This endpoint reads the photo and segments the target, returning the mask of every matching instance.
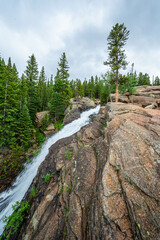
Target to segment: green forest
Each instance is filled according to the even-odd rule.
[[[109,71],[105,74],[100,76],[91,76],[90,79],[70,79],[69,74],[69,64],[65,52],[60,56],[60,60],[57,64],[57,72],[49,78],[46,77],[44,65],[40,71],[39,70],[35,55],[33,53],[27,61],[26,69],[20,78],[15,63],[12,64],[10,56],[7,63],[0,57],[0,151],[1,155],[0,164],[0,180],[5,179],[10,176],[11,177],[23,168],[23,163],[30,159],[25,154],[32,146],[36,153],[38,148],[45,139],[44,135],[39,130],[35,123],[35,113],[47,110],[49,111],[49,118],[44,119],[44,128],[48,126],[51,121],[57,126],[62,125],[64,116],[64,111],[68,106],[71,98],[80,97],[87,97],[93,99],[100,99],[100,104],[106,104],[110,99],[110,94],[115,93],[116,89],[117,80],[115,80],[113,73],[115,71]],[[149,74],[140,72],[138,75],[134,69],[134,64],[131,64],[131,70],[126,75],[118,74],[118,83],[119,93],[134,92],[134,87],[140,85],[151,85]],[[103,64],[111,64],[111,70],[114,70],[114,65],[112,60],[115,50],[111,48],[116,46],[112,39],[113,38],[110,33],[109,38],[110,61]],[[157,76],[153,84],[156,85],[160,85],[160,80]],[[125,27],[122,25],[117,25],[113,31],[115,31],[116,27]],[[122,52],[120,52],[122,58],[124,58]],[[123,65],[125,65],[123,60]]]

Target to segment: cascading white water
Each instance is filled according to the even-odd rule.
[[[31,163],[27,164],[25,168],[19,175],[16,180],[13,184],[12,187],[5,191],[0,194],[0,235],[3,231],[4,225],[3,221],[3,217],[5,216],[9,216],[12,212],[12,205],[14,205],[17,201],[21,201],[24,196],[37,172],[39,165],[42,163],[49,151],[50,146],[60,139],[66,137],[70,136],[72,135],[80,130],[82,126],[84,126],[89,123],[89,116],[94,114],[98,114],[100,108],[99,104],[96,108],[92,109],[89,110],[82,113],[79,119],[75,120],[62,128],[61,131],[58,132],[52,136],[48,139],[46,141],[43,145],[38,155],[33,159]]]

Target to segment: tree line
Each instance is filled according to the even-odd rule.
[[[109,101],[109,94],[115,92],[116,88],[116,83],[113,78],[112,73],[108,72],[100,77],[92,75],[90,79],[82,81],[79,79],[69,81],[69,66],[65,53],[63,53],[58,64],[57,72],[53,80],[53,75],[51,75],[50,79],[47,79],[45,72],[44,65],[39,73],[38,68],[38,64],[33,53],[28,59],[26,69],[20,78],[19,78],[17,69],[15,64],[12,65],[10,57],[8,60],[8,64],[5,63],[4,59],[0,58],[0,133],[1,139],[0,146],[6,145],[13,146],[17,144],[24,147],[26,149],[30,146],[29,142],[33,138],[35,123],[35,114],[40,111],[49,110],[50,112],[50,116],[54,122],[60,121],[63,119],[65,110],[69,104],[70,99],[73,97],[88,97],[92,99],[100,99],[102,104]],[[147,73],[144,74],[140,72],[138,76],[135,70],[133,73],[133,64],[131,72],[126,75],[119,74],[119,91],[123,93],[128,91],[131,92],[134,86],[143,85],[150,85],[150,79]],[[154,85],[159,85],[160,83],[159,79],[157,76],[155,79]]]

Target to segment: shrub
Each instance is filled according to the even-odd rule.
[[[49,182],[52,177],[53,177],[54,173],[50,174],[48,173],[44,176],[43,174],[42,179],[44,179],[45,183]]]
[[[72,155],[72,153],[68,151],[65,152],[65,156],[69,161],[71,159]]]
[[[14,212],[8,217],[5,216],[3,220],[4,223],[6,223],[5,227],[5,231],[4,232],[0,237],[0,239],[4,239],[8,240],[11,236],[15,234],[20,226],[23,222],[26,217],[27,217],[30,207],[29,203],[27,202],[22,202],[24,201],[19,202],[17,201],[15,205],[12,206],[12,208]]]
[[[40,145],[45,141],[45,137],[43,133],[42,133],[37,130],[36,134],[36,138],[38,145]]]
[[[55,128],[59,131],[59,129],[60,131],[63,126],[63,123],[61,122],[58,122],[54,123]]]

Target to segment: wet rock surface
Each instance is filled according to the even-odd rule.
[[[81,98],[79,97],[78,97],[74,99],[71,99],[70,105],[68,107],[65,112],[65,116],[64,118],[63,125],[65,125],[80,117],[80,113],[89,109],[92,108],[96,107],[96,104],[100,104],[99,103],[98,101],[94,101],[86,97]]]
[[[102,108],[99,115],[93,118],[93,123],[84,127],[76,134],[70,137],[58,141],[51,147],[48,155],[39,168],[37,175],[25,197],[28,200],[31,188],[35,187],[36,191],[36,196],[33,201],[28,218],[21,229],[16,239],[25,240],[75,239],[103,239],[107,240],[136,239],[153,239],[158,240],[160,235],[160,180],[159,176],[160,172],[160,110],[144,109],[134,105],[124,104],[116,104],[112,103]],[[45,175],[49,173],[52,177],[47,181],[43,180]]]

